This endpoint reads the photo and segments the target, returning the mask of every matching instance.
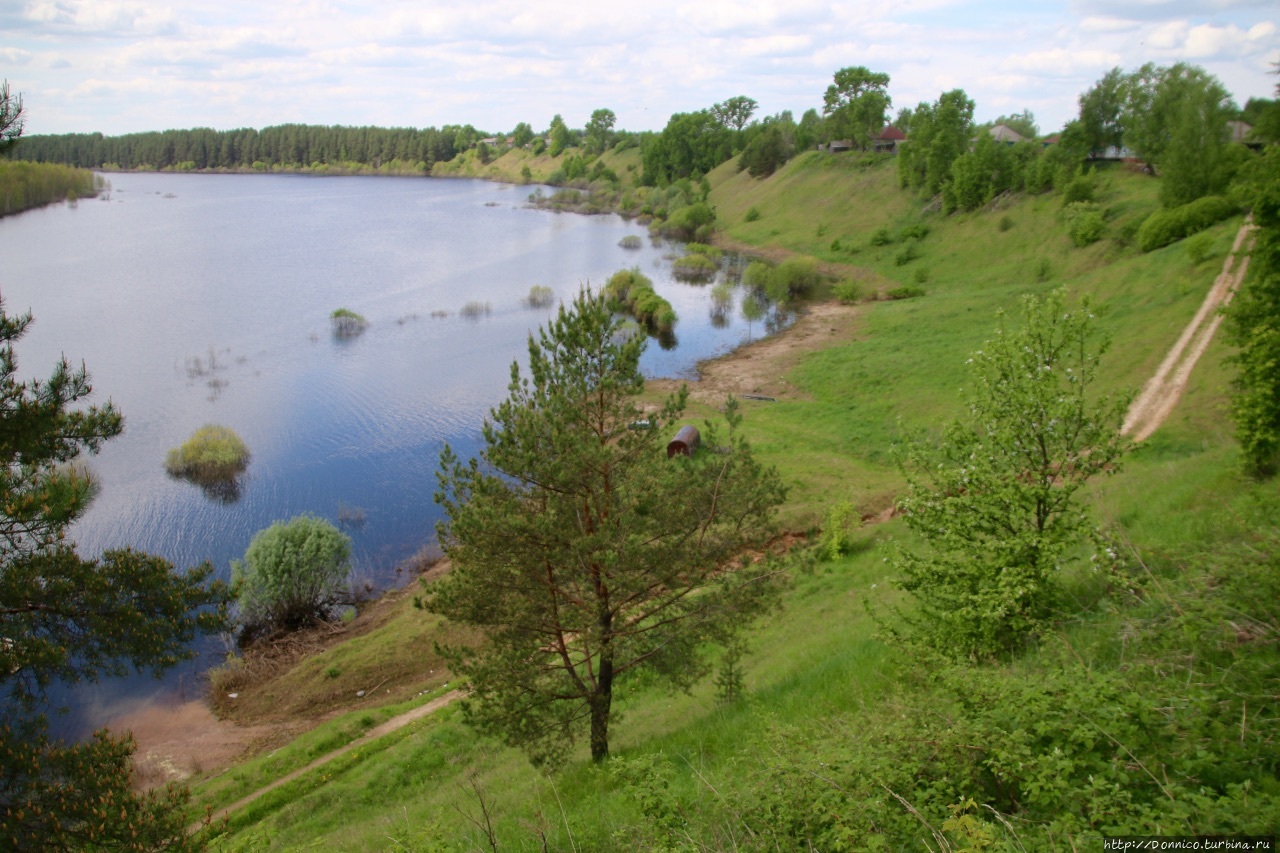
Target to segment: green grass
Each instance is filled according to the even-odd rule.
[[[712,201],[729,236],[862,270],[862,280],[908,285],[917,266],[930,269],[926,296],[908,300],[860,302],[852,339],[806,356],[787,378],[797,393],[776,403],[743,401],[744,428],[761,460],[776,465],[793,489],[783,520],[796,529],[817,525],[832,505],[846,500],[864,514],[887,508],[902,485],[891,454],[904,428],[934,431],[960,410],[965,358],[993,333],[998,310],[1015,314],[1020,296],[1066,286],[1073,297],[1089,296],[1113,345],[1103,364],[1099,393],[1131,394],[1150,376],[1206,294],[1240,220],[1210,228],[1213,262],[1194,263],[1179,244],[1144,255],[1122,238],[1156,206],[1157,180],[1117,169],[1100,172],[1096,197],[1107,218],[1107,237],[1083,249],[1072,245],[1058,195],[1023,197],[1000,209],[948,217],[921,215],[924,202],[898,190],[891,160],[807,154],[760,182],[725,165],[711,174]],[[898,520],[855,532],[851,554],[797,573],[782,608],[751,633],[745,667],[748,697],[730,706],[718,704],[709,681],[688,694],[670,694],[641,677],[619,687],[611,745],[621,764],[653,754],[666,798],[700,838],[745,838],[734,811],[783,759],[804,762],[821,756],[778,752],[782,738],[817,744],[854,741],[918,716],[943,712],[946,703],[918,684],[912,662],[878,639],[869,611],[897,601],[884,558],[888,539],[912,540],[903,522]],[[589,765],[584,744],[565,769],[553,774],[533,769],[519,753],[470,734],[452,709],[344,763],[323,779],[302,780],[234,819],[220,849],[289,849],[312,844],[333,849],[488,849],[479,821],[481,795],[490,809],[501,849],[614,849],[632,849],[653,818],[611,773]],[[1225,411],[1229,350],[1219,338],[1201,361],[1171,421],[1126,460],[1121,472],[1090,485],[1097,516],[1135,560],[1152,558],[1170,573],[1179,555],[1223,541],[1255,496],[1274,495],[1275,485],[1242,481]],[[1115,638],[1130,617],[1107,594],[1110,581],[1082,567],[1070,571],[1063,583],[1074,611],[1063,618],[1062,638],[1088,651],[1097,667],[1115,667]],[[314,663],[316,681],[332,666],[345,675],[375,659],[376,633],[358,641],[353,659],[332,655]],[[314,749],[354,732],[349,717],[297,747],[284,764],[296,767]],[[1032,680],[1056,664],[1034,653],[1006,670]],[[197,788],[197,800],[234,800],[229,782]],[[895,237],[887,246],[871,246],[870,234],[883,226]],[[919,256],[903,266],[895,262],[906,238]],[[264,764],[249,772],[256,781],[282,771]],[[926,220],[924,236],[904,237],[904,230]],[[252,787],[247,775],[234,790]]]

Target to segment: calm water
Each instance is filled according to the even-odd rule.
[[[554,214],[525,207],[529,188],[466,180],[112,174],[110,195],[0,219],[0,294],[9,313],[31,310],[36,320],[17,348],[20,378],[45,378],[59,355],[88,366],[98,402],[111,399],[125,415],[126,431],[89,461],[102,491],[72,534],[84,555],[126,545],[163,556],[183,568],[209,559],[224,578],[257,530],[306,511],[329,519],[363,514],[363,524],[348,524],[357,574],[382,588],[398,582],[397,565],[434,538],[436,466],[445,441],[466,457],[478,451],[478,429],[488,410],[505,396],[511,361],[524,359],[527,336],[554,312],[524,308],[522,300],[532,285],[547,285],[568,302],[583,284],[601,285],[614,271],[637,264],[678,311],[677,346],[665,351],[652,341],[641,364],[649,376],[690,376],[697,361],[730,349],[763,327],[734,316],[712,324],[710,288],[677,283],[670,275],[670,246],[620,249],[621,237],[646,231],[619,218]],[[253,454],[237,500],[219,501],[163,472],[164,453],[208,422],[232,426]],[[68,726],[82,729],[159,695],[199,695],[198,675],[223,649],[211,641],[203,657],[159,683],[135,678],[80,691]],[[364,314],[371,326],[356,339],[335,340],[327,316],[339,306]],[[490,314],[469,320],[459,310],[472,300],[491,304]]]

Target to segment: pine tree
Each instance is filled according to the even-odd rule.
[[[483,639],[475,646],[447,649],[453,671],[470,681],[473,692],[465,713],[472,724],[528,751],[534,762],[560,759],[583,727],[589,728],[592,759],[606,759],[614,690],[629,676],[645,669],[685,689],[706,673],[707,641],[723,643],[775,600],[780,574],[745,555],[767,544],[773,512],[785,495],[776,471],[758,465],[737,429],[740,418],[732,401],[726,408],[727,434],[708,424],[698,454],[668,458],[663,449],[685,406],[686,390],[672,396],[655,412],[643,412],[634,399],[644,386],[638,366],[644,338],[623,337],[602,296],[584,292],[529,344],[529,377],[513,364],[509,398],[490,413],[480,458],[463,462],[445,448],[437,498],[449,516],[439,532],[453,571],[431,588],[426,606],[452,620],[481,629]]]
[[[0,535],[0,692],[6,710],[0,728],[0,847],[16,850],[149,849],[185,849],[184,791],[173,789],[146,797],[130,791],[131,740],[100,732],[88,743],[67,745],[48,738],[46,689],[55,682],[69,684],[127,672],[131,667],[158,673],[193,654],[189,645],[196,634],[225,629],[228,591],[224,584],[209,581],[210,564],[179,575],[167,561],[128,549],[109,551],[96,560],[81,557],[66,537],[68,526],[87,509],[96,484],[75,461],[122,431],[122,415],[111,405],[74,408],[92,391],[86,372],[59,361],[48,381],[17,382],[14,345],[32,321],[30,315],[9,318],[0,306]]]

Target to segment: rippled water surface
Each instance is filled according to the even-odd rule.
[[[223,577],[257,530],[306,511],[333,520],[363,516],[363,524],[348,523],[357,571],[381,588],[397,582],[396,566],[432,539],[439,513],[432,500],[438,456],[445,441],[466,457],[478,451],[478,429],[487,411],[505,396],[511,361],[523,360],[527,337],[554,309],[529,310],[521,302],[532,285],[548,285],[567,302],[584,283],[601,284],[616,270],[638,264],[680,313],[674,350],[650,344],[642,365],[649,376],[689,376],[698,360],[729,350],[752,332],[741,318],[713,325],[709,288],[677,283],[670,277],[669,246],[620,249],[619,239],[645,230],[619,218],[554,214],[525,207],[528,188],[467,180],[112,174],[110,195],[0,219],[0,294],[9,313],[31,310],[36,320],[17,348],[21,378],[45,377],[60,354],[89,368],[97,401],[112,400],[125,415],[126,431],[89,462],[104,487],[72,534],[84,555],[131,545],[187,566],[209,559]],[[245,440],[253,455],[237,500],[217,500],[163,472],[164,452],[210,422],[230,426]],[[86,692],[76,718],[94,724],[147,694],[194,684],[205,663],[192,663],[160,685],[135,679]],[[360,312],[371,324],[355,339],[334,339],[327,317],[338,306]],[[468,320],[459,311],[469,302],[489,302],[489,314]]]

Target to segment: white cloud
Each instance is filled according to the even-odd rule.
[[[1132,20],[1105,16],[1090,16],[1080,21],[1080,29],[1085,32],[1094,33],[1104,33],[1131,32],[1140,27],[1140,23]]]
[[[33,54],[29,51],[16,48],[0,48],[0,62],[11,65],[25,65],[32,60]]]
[[[1115,51],[1078,49],[1053,48],[1051,49],[1010,55],[1000,62],[998,67],[1002,70],[1022,72],[1047,76],[1072,76],[1084,71],[1091,71],[1113,67],[1121,61],[1121,55]]]

